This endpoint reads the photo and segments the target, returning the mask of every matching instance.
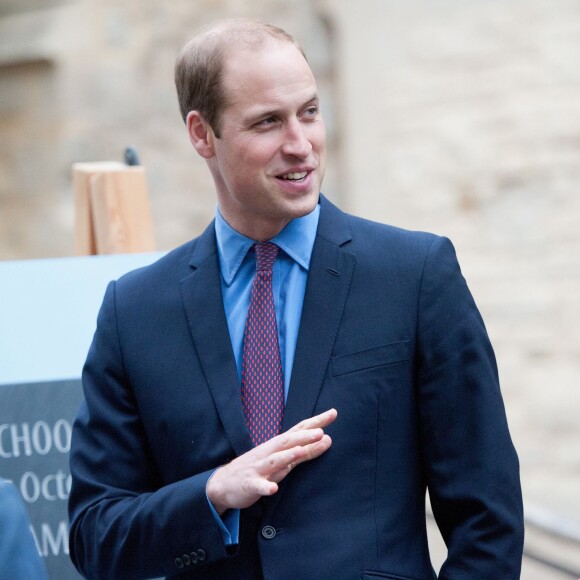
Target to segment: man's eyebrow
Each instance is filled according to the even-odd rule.
[[[305,106],[313,102],[319,102],[319,96],[317,92],[315,92],[308,100],[307,99],[303,105],[304,106]]]

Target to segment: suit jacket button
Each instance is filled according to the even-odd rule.
[[[203,562],[206,558],[206,552],[202,549],[198,549],[197,552],[197,561],[199,562]]]
[[[175,565],[180,569],[182,569],[184,566],[184,564],[181,558],[176,558],[175,561]]]
[[[185,554],[183,554],[181,558],[185,565],[188,566],[192,563],[191,562],[189,555]]]
[[[276,532],[275,528],[269,525],[267,525],[262,528],[261,533],[264,538],[268,540],[269,540],[273,539],[276,535],[277,532]]]
[[[193,564],[197,564],[198,560],[198,556],[197,552],[193,551],[194,552],[191,552],[189,556],[192,563]]]

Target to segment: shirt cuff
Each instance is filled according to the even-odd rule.
[[[239,526],[240,510],[236,509],[232,509],[225,511],[221,518],[217,512],[206,494],[206,498],[211,511],[218,526],[224,545],[233,545],[239,543]]]

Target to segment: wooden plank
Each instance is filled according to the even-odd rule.
[[[108,171],[119,170],[125,168],[125,164],[114,162],[88,162],[86,163],[74,163],[72,171],[75,202],[75,250],[77,255],[95,255],[97,252],[90,198],[91,184],[91,178],[96,174]]]
[[[106,254],[148,252],[156,250],[144,167],[139,166],[131,167],[123,165],[122,168],[93,174],[90,179],[90,202],[96,249],[97,254]]]

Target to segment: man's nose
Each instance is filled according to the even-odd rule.
[[[295,119],[287,124],[284,134],[284,141],[282,147],[282,152],[287,155],[291,155],[296,157],[303,158],[307,157],[312,150],[312,146],[308,138],[303,125],[299,120]]]

